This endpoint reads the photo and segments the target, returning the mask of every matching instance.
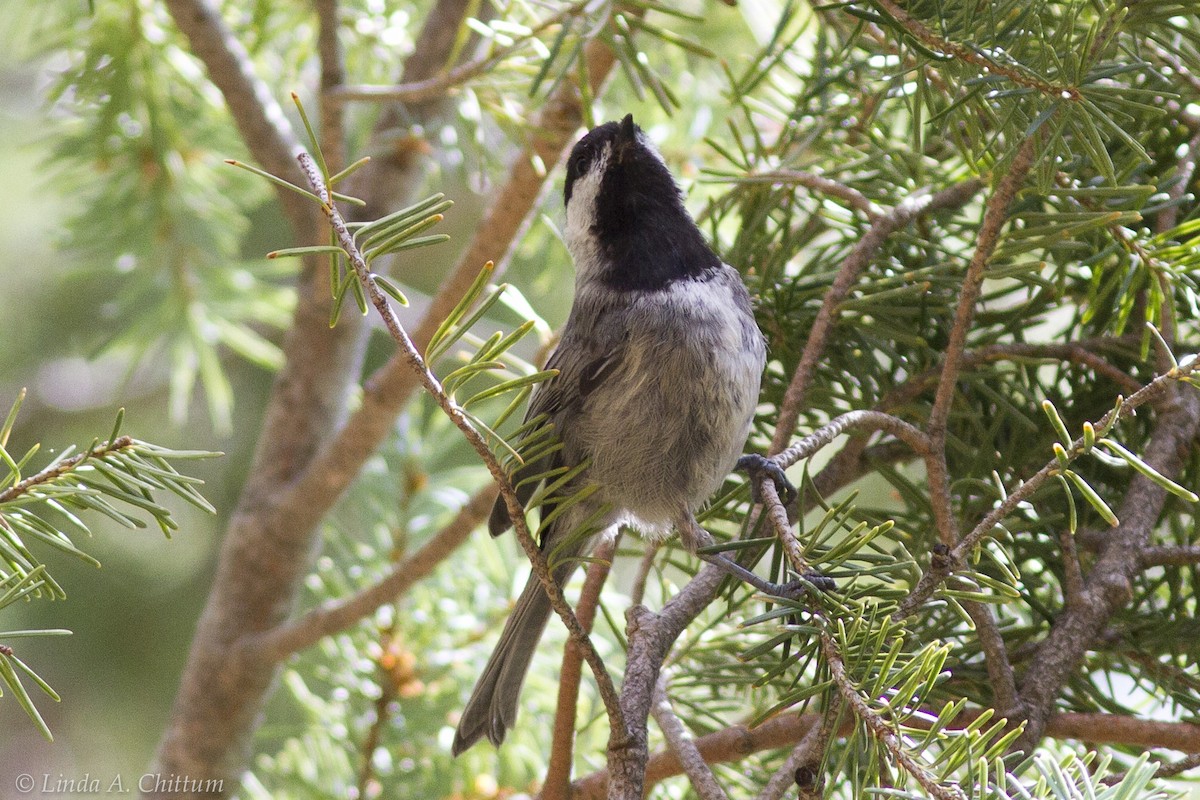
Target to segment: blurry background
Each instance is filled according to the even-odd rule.
[[[112,300],[80,289],[79,267],[59,250],[64,220],[77,209],[78,199],[60,192],[47,161],[52,148],[44,94],[57,66],[53,61],[20,59],[32,43],[8,38],[22,31],[5,26],[0,54],[0,175],[5,189],[0,195],[0,402],[6,412],[23,386],[29,390],[10,442],[20,453],[39,440],[43,465],[50,450],[107,436],[118,407],[127,407],[128,431],[139,438],[170,446],[226,451],[225,459],[196,463],[196,473],[208,481],[205,493],[218,508],[228,508],[236,495],[270,378],[263,370],[231,364],[243,426],[228,435],[217,435],[201,409],[184,425],[170,424],[165,413],[164,369],[146,370],[126,382],[127,358],[88,359],[101,304]],[[78,544],[104,565],[100,570],[57,552],[41,552],[68,593],[66,601],[22,604],[9,608],[1,628],[68,628],[72,636],[23,640],[22,653],[63,697],[59,704],[35,691],[35,701],[57,739],[46,743],[9,695],[0,700],[0,798],[14,793],[11,777],[22,771],[38,775],[141,775],[166,718],[194,623],[205,595],[223,521],[170,498],[182,530],[169,541],[155,527],[132,531],[103,520],[93,520],[95,538]]]

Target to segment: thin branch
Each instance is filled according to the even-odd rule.
[[[1045,735],[1058,739],[1070,739],[1097,744],[1110,744],[1138,748],[1163,748],[1186,752],[1200,752],[1200,723],[1149,720],[1118,714],[1092,713],[1060,713],[1051,717],[1046,724]]]
[[[1200,545],[1187,545],[1183,546],[1153,546],[1142,548],[1138,554],[1140,566],[1144,569],[1155,566],[1188,566],[1200,564]]]
[[[546,774],[538,800],[565,800],[569,797],[574,748],[576,718],[581,677],[582,653],[573,640],[569,640],[564,650],[559,682],[555,718]],[[591,632],[601,593],[610,571],[612,560],[616,554],[621,534],[605,539],[595,549],[576,607],[576,614],[585,631]]]
[[[229,29],[211,0],[166,0],[166,6],[180,30],[188,40],[191,50],[206,66],[209,78],[222,94],[243,141],[254,158],[263,169],[287,180],[300,179],[293,156],[300,150],[299,142],[271,88],[255,74],[249,54]],[[296,193],[277,186],[276,195],[297,239],[308,242],[313,235],[319,216],[312,205]]]
[[[1116,714],[1096,713],[1062,713],[1049,718],[1045,733],[1048,737],[1141,748],[1163,748],[1186,752],[1200,752],[1200,725],[1194,723],[1146,720]],[[736,724],[696,739],[694,743],[709,764],[726,763],[743,760],[756,753],[793,746],[802,741],[822,719],[816,714],[794,715],[784,714],[753,728]],[[683,773],[677,757],[668,750],[659,750],[649,758],[646,773],[646,787]],[[572,800],[600,800],[606,796],[609,778],[608,769],[601,769],[572,783]],[[977,719],[984,710],[966,709],[947,726],[947,730],[962,730]],[[918,729],[926,724],[919,718],[912,718],[905,723]],[[833,734],[839,737],[849,731],[844,722]]]
[[[1063,361],[1079,364],[1108,379],[1131,394],[1142,388],[1142,383],[1095,352],[1096,348],[1136,344],[1140,337],[1099,337],[1064,343],[1033,343],[1019,342],[988,345],[963,353],[960,365],[960,374],[983,364],[1026,359]],[[880,410],[888,410],[910,402],[920,396],[929,386],[936,385],[943,370],[943,364],[938,364],[911,378],[888,392],[879,403]]]
[[[885,213],[883,209],[856,189],[825,176],[803,171],[787,169],[781,169],[752,174],[736,179],[738,184],[775,183],[796,184],[832,197],[845,201],[851,208],[859,211],[873,223]]]
[[[357,782],[357,798],[369,797],[368,788],[375,775],[375,763],[374,754],[382,739],[383,733],[390,720],[389,710],[398,693],[398,685],[384,665],[385,659],[395,658],[394,649],[396,625],[394,620],[387,630],[382,632],[380,644],[380,657],[377,661],[376,666],[380,691],[373,704],[374,710],[374,717],[360,747],[360,763]]]
[[[814,800],[822,795],[823,779],[819,770],[829,744],[832,740],[842,707],[839,697],[832,695],[818,725],[812,725],[755,798],[755,800],[780,800],[792,785],[798,787],[800,800]],[[811,775],[812,781],[804,780]]]
[[[531,217],[550,174],[534,165],[556,165],[582,121],[576,88],[568,80],[549,99],[533,118],[527,144],[512,162],[507,180],[500,186],[457,264],[440,286],[423,317],[411,332],[414,345],[423,352],[440,324],[461,299],[478,274],[481,265],[490,259],[496,263],[496,277],[502,274],[511,251]],[[359,472],[366,461],[391,431],[393,422],[417,388],[418,381],[399,352],[369,378],[364,386],[360,405],[334,437],[324,445],[300,478],[292,483],[279,502],[282,507],[318,516],[326,512]],[[592,41],[584,48],[595,93],[613,67],[614,58],[604,45]]]
[[[993,693],[995,707],[1005,716],[1014,716],[1020,712],[1020,700],[1017,692],[1015,676],[1004,639],[999,629],[991,606],[980,601],[960,601],[972,621],[985,658],[985,663]]]
[[[341,107],[344,103],[354,101],[419,103],[444,96],[452,89],[490,71],[500,63],[521,50],[533,39],[547,30],[583,14],[592,0],[581,0],[562,9],[531,28],[527,33],[514,38],[513,43],[500,48],[472,61],[464,63],[434,76],[393,86],[363,85],[335,86],[325,95],[332,105]]]
[[[114,440],[94,447],[78,455],[57,462],[22,480],[0,493],[0,505],[10,502],[40,485],[50,483],[74,471],[85,464],[90,459],[99,459],[111,454],[127,450],[135,445],[135,440],[128,436],[121,436]]]
[[[870,228],[842,263],[832,284],[826,293],[805,344],[801,357],[785,393],[777,418],[771,453],[780,453],[792,436],[818,361],[823,353],[836,320],[837,310],[856,280],[891,234],[905,227],[919,215],[934,211],[960,207],[983,187],[982,180],[971,179],[931,195],[925,190],[918,191],[875,219]]]
[[[669,749],[677,756],[692,787],[701,800],[728,800],[728,796],[717,782],[708,764],[697,748],[695,741],[671,707],[666,687],[666,674],[660,673],[655,689],[651,713],[658,724],[668,744]]]
[[[892,415],[872,410],[858,410],[842,414],[773,457],[781,467],[787,468],[813,455],[846,431],[852,429],[878,430],[888,433],[905,442],[917,454],[922,455],[928,450],[929,442],[925,434],[914,426]]]
[[[793,746],[811,730],[820,725],[820,716],[815,714],[800,715],[784,714],[753,728],[737,724],[695,739],[697,749],[707,763],[714,764],[738,761],[758,752]],[[653,754],[646,764],[645,781],[647,789],[668,778],[683,774],[683,769],[678,757],[667,748]],[[573,800],[600,800],[608,795],[610,776],[609,768],[604,768],[574,782],[571,795]]]
[[[936,34],[923,23],[913,17],[893,0],[875,0],[876,4],[904,30],[927,48],[955,58],[975,66],[983,72],[1002,75],[1018,86],[1035,90],[1056,100],[1065,99],[1078,102],[1083,98],[1077,87],[1047,82],[1021,68],[997,62],[982,55],[978,50],[959,43],[950,41]]]
[[[455,550],[459,547],[487,516],[498,493],[496,486],[489,483],[482,488],[458,511],[453,520],[375,583],[346,598],[325,602],[307,613],[250,639],[247,647],[263,652],[271,661],[281,661],[289,655],[313,645],[325,637],[347,629],[404,593],[417,582],[426,577]]]
[[[338,173],[346,164],[347,153],[343,110],[336,104],[325,101],[325,96],[344,83],[345,77],[342,48],[338,34],[340,10],[340,0],[313,0],[318,23],[317,50],[321,67],[320,88],[321,92],[320,111],[320,133],[322,150],[331,173]]]
[[[1063,585],[1064,603],[1068,608],[1083,602],[1084,579],[1078,554],[1078,550],[1074,535],[1068,527],[1064,526],[1059,530],[1059,538],[1062,555],[1064,575]]]
[[[552,608],[557,613],[593,671],[614,731],[625,730],[618,695],[603,661],[555,582],[545,557],[527,526],[521,505],[503,467],[492,453],[487,441],[475,428],[429,368],[399,320],[387,297],[377,285],[364,257],[331,198],[328,188],[313,159],[306,153],[300,153],[298,159],[309,186],[318,195],[339,243],[371,302],[382,318],[387,329],[399,348],[400,354],[426,391],[437,403],[447,417],[458,427],[495,479],[513,522],[516,535],[549,599]]]
[[[1008,170],[986,203],[983,219],[976,241],[976,246],[964,278],[954,321],[949,337],[938,386],[926,429],[931,445],[925,461],[934,520],[942,544],[949,548],[956,546],[959,535],[954,516],[945,452],[947,423],[959,375],[967,337],[974,319],[987,265],[998,243],[1002,229],[1008,218],[1008,210],[1033,164],[1035,153],[1035,138],[1027,137],[1019,148]]]
[[[951,550],[930,566],[910,593],[902,600],[893,616],[898,620],[913,614],[933,593],[952,572],[966,562],[968,556],[984,537],[992,536],[1000,522],[1037,491],[1049,479],[1059,474],[1061,467],[1057,459],[1051,459],[1040,470],[1019,486],[1010,490],[1004,500],[998,504]],[[1158,399],[1168,388],[1196,371],[1200,366],[1200,358],[1194,358],[1184,365],[1156,378],[1122,403],[1119,409],[1110,410],[1092,427],[1103,430],[1116,417],[1116,421],[1132,416],[1141,406]],[[1084,442],[1081,435],[1067,447],[1069,461],[1083,455]]]
[[[1034,654],[1035,667],[1026,672],[1019,690],[1027,713],[1027,726],[1015,746],[1029,752],[1040,739],[1062,687],[1077,670],[1092,643],[1103,630],[1114,612],[1126,606],[1132,594],[1132,582],[1141,570],[1139,551],[1148,545],[1168,494],[1165,487],[1138,473],[1131,481],[1117,514],[1120,524],[1110,532],[1099,557],[1089,573],[1081,602],[1063,610]],[[1169,387],[1166,401],[1160,409],[1146,451],[1146,461],[1158,474],[1170,479],[1176,478],[1194,447],[1200,428],[1200,392],[1188,385]],[[1187,364],[1194,369],[1198,358]],[[1181,372],[1175,368],[1169,375]]]
[[[1153,777],[1159,779],[1174,777],[1193,769],[1200,767],[1200,753],[1193,753],[1175,761],[1160,764]],[[1105,776],[1101,781],[1106,785],[1113,785],[1122,781],[1128,776],[1127,771]]]
[[[771,458],[776,464],[785,469],[802,460],[810,457],[829,444],[847,430],[859,428],[871,431],[879,430],[896,436],[920,455],[927,455],[929,443],[924,433],[910,424],[891,415],[876,411],[850,411],[841,415]],[[809,571],[809,566],[803,555],[803,549],[792,531],[792,523],[787,510],[780,498],[773,480],[764,476],[757,487],[763,502],[763,507],[793,570],[802,575]]]
[[[636,571],[630,593],[630,605],[642,605],[649,574],[653,567],[656,557],[662,543],[647,541],[645,545],[645,549]]]
[[[858,692],[848,674],[840,652],[829,633],[823,629],[820,634],[821,650],[839,693],[848,706],[876,740],[887,750],[893,761],[915,779],[925,791],[938,800],[963,800],[964,796],[960,787],[943,785],[907,752],[889,723],[874,711]]]

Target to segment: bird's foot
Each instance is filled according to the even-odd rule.
[[[804,596],[811,587],[823,592],[835,589],[836,585],[832,579],[816,571],[806,572],[802,578],[784,583],[775,583],[764,579],[719,552],[718,554],[701,554],[700,558],[706,562],[718,567],[729,574],[747,583],[767,595],[784,599],[797,600]]]
[[[735,470],[746,472],[750,479],[752,499],[755,504],[762,504],[762,498],[759,486],[762,477],[769,477],[774,483],[780,499],[784,506],[788,505],[797,497],[797,490],[787,477],[783,468],[772,459],[758,454],[747,454],[740,457],[736,463]]]

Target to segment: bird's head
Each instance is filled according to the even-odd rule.
[[[568,160],[564,195],[567,215],[566,240],[581,277],[598,277],[615,288],[658,289],[674,278],[686,277],[720,262],[704,241],[683,204],[681,193],[661,156],[630,114],[619,122],[609,122],[592,129],[574,146]]]

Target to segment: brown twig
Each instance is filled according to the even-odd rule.
[[[858,410],[844,413],[775,455],[773,459],[782,467],[787,468],[806,458],[810,457],[847,430],[855,429],[876,430],[890,434],[901,440],[919,455],[923,455],[929,447],[928,439],[918,428],[892,415],[872,410]]]
[[[1156,779],[1170,778],[1181,774],[1187,771],[1200,767],[1200,753],[1193,753],[1172,762],[1162,763],[1154,773]],[[1127,771],[1109,775],[1101,780],[1106,785],[1113,785],[1122,781],[1128,776]]]
[[[1062,99],[1076,101],[1083,99],[1077,87],[1047,82],[1021,68],[997,62],[982,55],[974,49],[937,35],[923,23],[913,17],[893,0],[875,0],[878,6],[911,36],[926,47],[975,66],[983,72],[1002,75],[1019,86],[1035,90],[1056,100]]]
[[[798,787],[800,800],[814,800],[822,795],[821,788],[823,781],[819,769],[840,717],[842,706],[837,695],[831,695],[826,708],[822,714],[820,724],[811,726],[808,731],[793,749],[780,767],[776,770],[754,800],[780,800],[792,785]],[[812,775],[811,785],[807,785],[803,778]]]
[[[1061,467],[1057,459],[1052,459],[1030,478],[1008,492],[1004,500],[994,508],[953,548],[926,571],[911,592],[900,603],[894,615],[895,619],[902,619],[914,613],[955,569],[965,562],[967,557],[982,539],[993,534],[998,524],[1021,504],[1030,498],[1047,480],[1058,475]],[[1093,428],[1104,429],[1115,416],[1118,421],[1134,414],[1139,407],[1158,399],[1172,385],[1200,368],[1200,357],[1171,372],[1159,376],[1123,402],[1118,410],[1108,411],[1101,420],[1093,424]],[[1083,455],[1084,440],[1080,436],[1066,448],[1069,461]]]
[[[345,103],[353,101],[418,103],[444,96],[452,89],[488,72],[500,63],[521,50],[533,39],[550,28],[563,23],[584,13],[591,0],[581,0],[562,9],[531,28],[527,33],[515,38],[512,44],[504,46],[475,60],[461,64],[434,76],[392,86],[362,85],[338,85],[330,88],[325,96],[331,104],[340,107]],[[588,19],[588,25],[598,25],[594,19]]]
[[[1016,680],[1005,642],[990,606],[980,601],[960,601],[975,626],[976,634],[985,658],[985,664],[992,689],[994,706],[1004,715],[1010,716],[1020,714],[1020,702],[1016,687]]]
[[[546,773],[538,800],[565,800],[569,797],[574,748],[575,726],[581,677],[582,653],[573,640],[569,640],[564,650],[559,682],[554,725]],[[610,571],[612,560],[616,554],[620,538],[620,532],[615,537],[603,540],[594,551],[576,607],[576,614],[585,631],[591,632],[601,593]]]
[[[375,583],[346,598],[326,602],[297,618],[289,621],[248,640],[247,647],[263,653],[272,661],[281,661],[289,655],[311,646],[327,636],[345,630],[404,593],[417,582],[430,574],[451,553],[459,547],[487,516],[499,491],[494,484],[488,484],[481,489],[458,511],[453,520]]]
[[[821,650],[834,682],[843,700],[872,735],[888,752],[892,760],[916,780],[925,791],[938,800],[962,800],[965,796],[959,787],[943,785],[909,754],[888,722],[875,712],[861,696],[848,675],[843,659],[831,635],[823,629],[820,633]]]
[[[771,458],[774,462],[784,469],[818,452],[849,429],[878,430],[894,435],[920,455],[925,455],[929,445],[927,438],[920,430],[898,418],[881,412],[868,410],[846,412]],[[803,575],[810,570],[800,544],[792,531],[792,523],[773,480],[764,477],[757,487],[763,502],[763,508],[781,544],[793,570]]]
[[[819,726],[820,717],[814,714],[808,715],[784,714],[753,728],[742,725],[734,725],[696,739],[695,745],[707,763],[713,764],[737,761],[758,752],[793,746],[813,728]],[[648,788],[667,778],[684,773],[677,756],[666,748],[651,756],[646,765],[645,784]],[[599,800],[608,796],[610,773],[607,767],[573,782],[571,797],[575,800]]]
[[[1070,607],[1078,604],[1083,601],[1084,579],[1076,545],[1075,536],[1068,527],[1063,526],[1059,532],[1059,538],[1062,555],[1064,575],[1063,582],[1064,605]]]
[[[656,557],[662,544],[655,542],[646,542],[643,555],[639,563],[630,592],[630,605],[641,605],[643,602],[649,574],[653,568]]]
[[[55,481],[83,466],[90,459],[97,459],[132,448],[136,443],[130,436],[120,436],[114,440],[94,447],[87,451],[57,462],[28,477],[23,479],[0,493],[0,505],[10,502],[38,486]]]
[[[762,183],[774,183],[797,184],[829,196],[844,200],[848,206],[863,213],[871,223],[884,214],[884,210],[856,189],[825,176],[803,171],[787,169],[781,169],[752,174],[737,179],[737,183],[745,184]]]
[[[711,769],[696,746],[695,741],[673,710],[667,692],[666,673],[660,673],[655,689],[651,713],[663,733],[669,748],[678,758],[693,789],[701,800],[728,800],[728,796],[716,781]]]
[[[780,407],[770,453],[775,454],[783,450],[793,433],[818,361],[823,353],[836,320],[837,310],[858,277],[891,234],[905,227],[920,214],[962,206],[983,187],[979,179],[971,179],[931,195],[925,190],[918,191],[875,219],[870,228],[842,263],[832,284],[826,292]]]
[[[947,548],[955,547],[959,538],[953,510],[945,453],[947,423],[960,371],[963,354],[988,264],[999,240],[1001,231],[1008,218],[1008,210],[1033,164],[1035,152],[1035,138],[1027,137],[1019,148],[1006,173],[987,202],[975,249],[965,275],[953,324],[951,329],[934,401],[926,427],[931,446],[925,460],[933,515],[940,539]]]

